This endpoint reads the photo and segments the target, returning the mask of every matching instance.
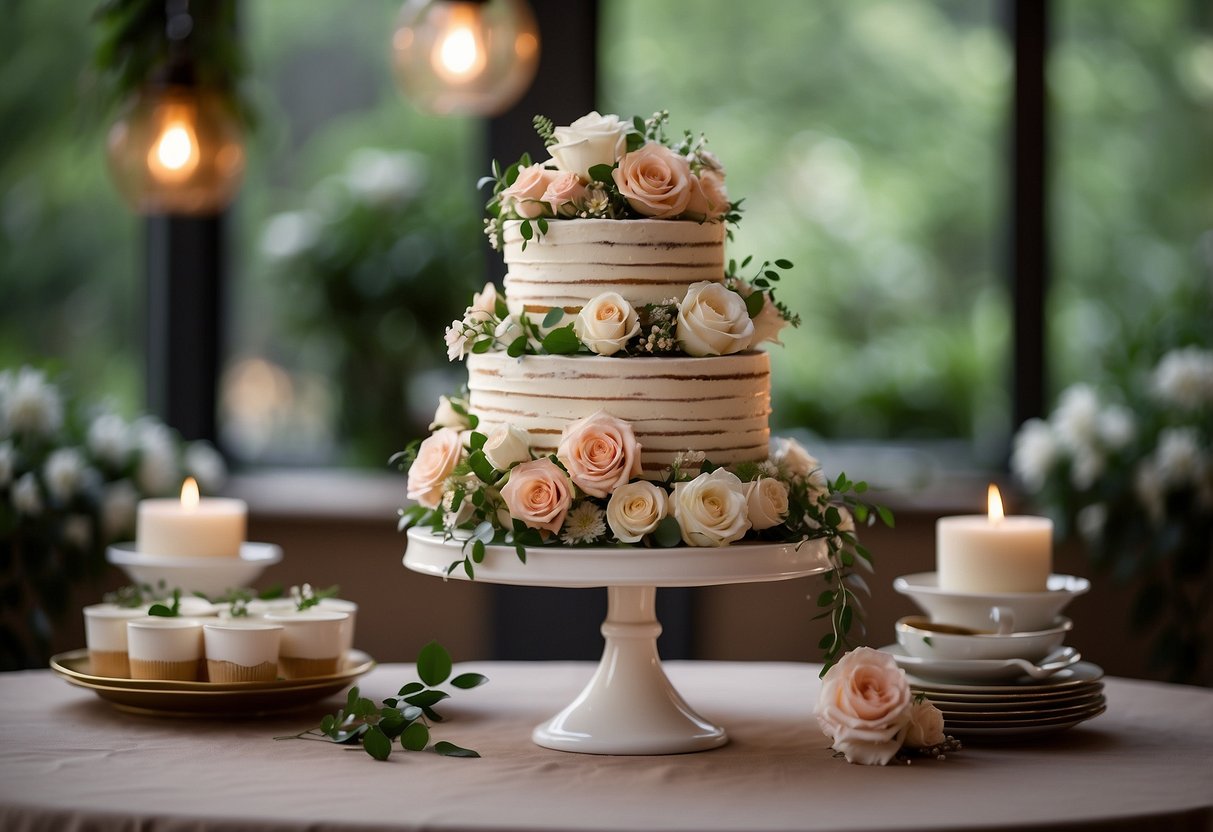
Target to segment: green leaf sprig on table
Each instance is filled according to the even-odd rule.
[[[421,650],[417,660],[417,671],[420,681],[410,681],[400,688],[396,696],[384,699],[381,705],[361,695],[358,687],[350,688],[344,708],[322,718],[320,725],[299,733],[274,739],[308,739],[346,745],[361,745],[364,751],[376,760],[388,760],[397,741],[404,751],[430,751],[448,757],[480,757],[476,751],[445,741],[431,742],[431,723],[446,721],[436,710],[438,703],[451,697],[448,692],[438,689],[444,682],[464,691],[486,683],[488,678],[478,673],[463,673],[451,678],[452,661],[448,651],[434,640]]]

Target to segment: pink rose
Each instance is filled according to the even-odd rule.
[[[627,483],[630,479],[641,475],[640,447],[629,424],[601,410],[566,427],[557,450],[557,456],[567,469],[574,483],[587,494],[597,497],[607,497],[617,488]]]
[[[632,208],[642,215],[662,219],[674,218],[684,213],[690,200],[692,175],[688,161],[660,143],[649,142],[637,150],[624,155],[612,174],[619,191],[628,201]]]
[[[509,479],[501,492],[511,518],[519,520],[529,527],[558,533],[571,506],[573,487],[567,475],[547,458],[517,464],[510,472]]]
[[[580,177],[574,173],[561,173],[550,181],[541,199],[550,206],[552,213],[558,216],[569,217],[575,216],[578,206],[585,195],[586,188]]]
[[[824,676],[816,716],[823,731],[832,741],[832,747],[843,754],[850,763],[886,765],[901,747],[907,729],[912,701],[910,689],[904,673],[890,655],[867,647],[859,647],[845,654]]]
[[[543,200],[547,187],[559,174],[555,171],[546,170],[542,164],[535,164],[520,169],[515,182],[500,193],[502,211],[512,212],[524,219],[534,219],[543,215],[546,206]]]
[[[704,169],[699,176],[693,176],[691,180],[691,194],[686,210],[687,215],[704,221],[716,220],[728,210],[729,203],[723,175],[714,170]]]
[[[461,458],[463,450],[459,432],[453,428],[445,427],[435,432],[421,443],[416,460],[409,470],[407,482],[407,497],[427,508],[436,508],[441,502],[444,483]]]
[[[924,698],[923,700],[912,703],[908,713],[907,728],[905,739],[905,746],[912,748],[928,748],[944,742],[946,738],[944,731],[944,719],[942,714],[934,704]]]

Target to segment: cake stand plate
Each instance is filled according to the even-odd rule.
[[[726,732],[695,712],[682,698],[663,671],[656,643],[662,629],[654,611],[657,587],[682,587],[786,580],[828,571],[830,567],[824,541],[798,543],[748,544],[716,548],[684,547],[665,549],[528,547],[526,564],[520,562],[512,546],[487,546],[484,561],[475,567],[476,580],[493,583],[550,587],[608,587],[608,613],[601,629],[605,644],[602,658],[589,683],[569,706],[533,730],[532,740],[540,746],[570,752],[619,755],[651,755],[696,752],[718,748],[728,742]],[[445,578],[450,563],[463,559],[463,541],[445,540],[426,529],[410,528],[403,564],[413,571]],[[451,573],[450,578],[468,580],[461,568]]]
[[[207,595],[219,595],[230,589],[250,586],[266,567],[280,562],[283,556],[282,549],[273,543],[243,542],[238,557],[205,557],[168,555],[138,552],[135,542],[114,544],[107,549],[107,560],[125,571],[132,581],[153,586],[162,581],[169,588],[179,588],[186,592],[200,592]]]

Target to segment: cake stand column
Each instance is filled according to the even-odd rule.
[[[697,752],[719,747],[727,742],[726,732],[695,713],[676,691],[662,668],[656,642],[662,630],[655,613],[656,587],[608,587],[608,615],[601,629],[606,643],[601,661],[588,685],[568,707],[533,731],[533,741],[540,746],[569,752],[621,755],[652,755]]]

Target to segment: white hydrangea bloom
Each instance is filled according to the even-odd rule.
[[[1053,425],[1059,442],[1063,447],[1073,450],[1088,448],[1098,440],[1100,404],[1096,391],[1090,385],[1078,384],[1066,389],[1061,395],[1058,406],[1053,413],[1050,420]]]
[[[42,372],[29,367],[22,367],[15,376],[8,377],[2,398],[3,411],[0,415],[0,435],[26,434],[48,436],[59,430],[63,423],[63,404],[58,390],[48,382]]]
[[[116,469],[121,469],[127,464],[133,443],[130,427],[122,417],[113,413],[103,413],[93,420],[88,429],[87,436],[87,448],[94,458],[104,464]]]
[[[77,448],[58,448],[48,456],[43,468],[43,476],[47,491],[52,499],[59,503],[65,503],[71,500],[84,486],[86,479],[86,467],[84,457]]]
[[[1158,445],[1154,453],[1155,465],[1163,487],[1171,489],[1200,484],[1205,463],[1202,458],[1200,436],[1194,427],[1165,428],[1159,435]]]
[[[1172,351],[1165,355],[1155,369],[1151,380],[1153,393],[1160,401],[1176,405],[1187,410],[1193,410],[1205,405],[1213,404],[1213,350],[1206,350],[1193,346]]]
[[[1060,456],[1060,450],[1057,438],[1051,426],[1043,420],[1034,417],[1024,423],[1015,436],[1010,464],[1012,471],[1029,490],[1038,491],[1045,485],[1048,475]]]
[[[1099,414],[1098,423],[1098,433],[1104,447],[1114,451],[1122,449],[1132,442],[1136,435],[1136,421],[1132,412],[1126,407],[1119,405],[1112,405],[1105,409]]]
[[[1090,489],[1106,469],[1106,458],[1100,450],[1093,446],[1088,445],[1074,448],[1072,452],[1072,459],[1070,475],[1071,483],[1076,489],[1083,491]]]
[[[134,530],[135,518],[139,494],[130,480],[124,479],[108,484],[103,490],[101,502],[101,521],[103,533],[108,540],[114,540]]]
[[[1147,458],[1138,464],[1134,474],[1134,490],[1138,501],[1145,509],[1148,516],[1156,524],[1161,522],[1165,513],[1165,502],[1164,487],[1158,470],[1151,458]]]
[[[36,516],[42,513],[44,505],[42,494],[36,478],[33,472],[26,472],[14,485],[11,496],[13,505],[18,513],[30,516]]]

